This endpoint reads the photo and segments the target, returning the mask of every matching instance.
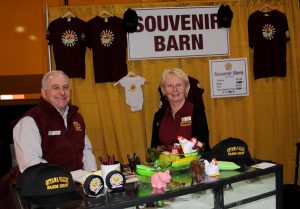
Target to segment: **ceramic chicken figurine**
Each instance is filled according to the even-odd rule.
[[[181,137],[183,136],[178,136],[177,138],[181,146],[184,153],[187,154],[185,153],[190,153],[194,151],[193,149],[194,145],[195,147],[196,141],[192,140],[188,140],[188,139]]]
[[[211,176],[211,177],[218,176],[220,175],[219,170],[218,163],[217,165],[217,161],[214,157],[210,163],[206,160],[204,160],[205,167],[205,171],[206,175]]]

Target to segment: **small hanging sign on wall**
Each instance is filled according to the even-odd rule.
[[[209,61],[210,71],[210,75],[211,97],[213,98],[230,97],[249,96],[248,75],[248,71],[247,58],[236,58],[238,59],[233,59],[211,60]]]

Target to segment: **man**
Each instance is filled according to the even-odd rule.
[[[28,111],[24,114],[14,127],[13,132],[14,145],[18,164],[21,173],[28,167],[40,163],[46,163],[46,162],[63,166],[70,171],[81,169],[89,171],[97,171],[96,161],[92,151],[92,147],[89,139],[86,133],[86,128],[83,118],[78,111],[78,107],[68,104],[70,100],[70,92],[69,77],[62,71],[50,71],[44,75],[42,81],[41,96],[39,104]]]

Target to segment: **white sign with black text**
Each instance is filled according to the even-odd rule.
[[[227,28],[222,28],[218,26],[218,19],[217,15],[219,6],[205,6],[201,7],[181,7],[159,8],[134,8],[138,16],[138,22],[137,31],[133,33],[128,33],[127,37],[128,45],[128,60],[151,59],[162,59],[184,57],[215,56],[227,56],[230,54],[229,49],[229,33]]]
[[[247,58],[237,58],[237,59],[209,60],[210,70],[210,75],[211,97],[213,98],[228,97],[249,96],[248,77],[248,71]]]

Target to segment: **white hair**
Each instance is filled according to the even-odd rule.
[[[67,79],[68,81],[69,79],[69,78],[63,71],[59,70],[54,70],[56,71],[50,71],[45,74],[44,75],[41,82],[42,88],[42,89],[46,89],[48,88],[47,84],[48,86],[48,79],[51,77],[55,75],[61,75]]]

